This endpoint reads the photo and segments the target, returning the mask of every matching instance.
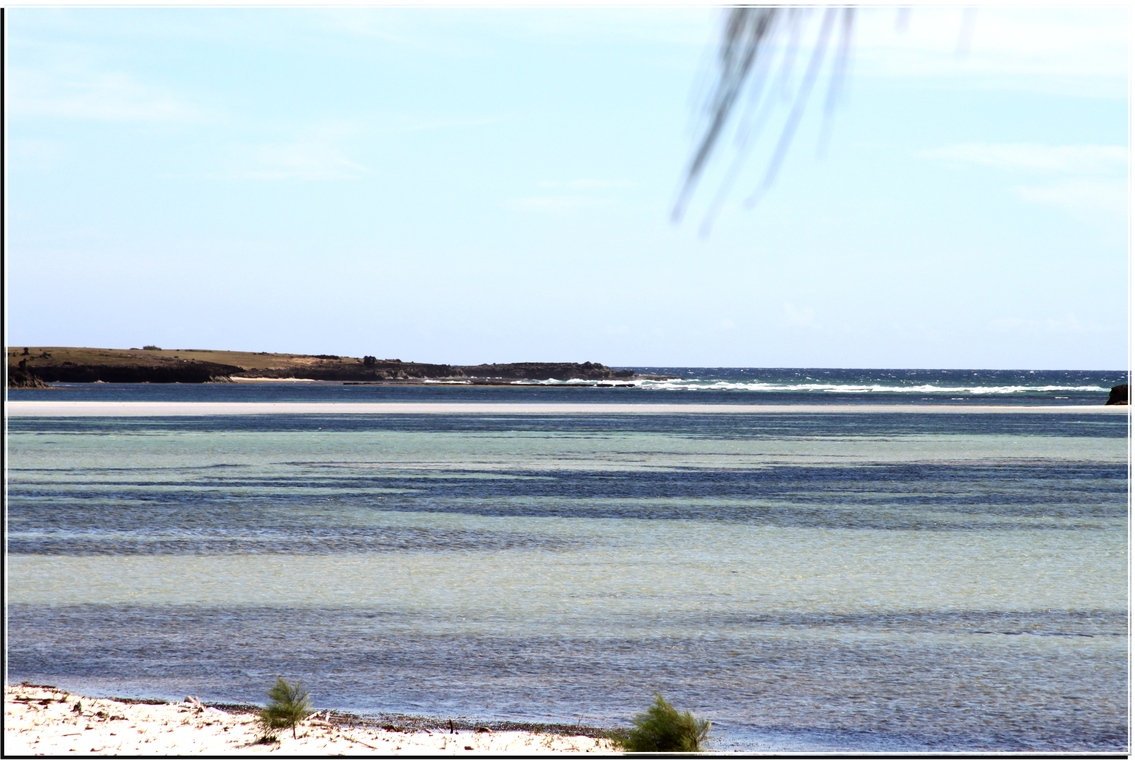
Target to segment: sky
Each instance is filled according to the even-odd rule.
[[[196,348],[336,354],[458,364],[519,361],[595,361],[616,366],[1118,369],[1128,367],[1128,48],[1131,25],[1127,7],[857,10],[842,86],[830,101],[832,44],[808,99],[796,99],[823,17],[815,11],[771,59],[770,98],[735,112],[755,131],[730,123],[680,220],[672,218],[679,190],[703,124],[723,12],[710,8],[15,8],[6,11],[6,339],[7,345]],[[771,186],[758,194],[786,122],[798,102],[804,114]]]

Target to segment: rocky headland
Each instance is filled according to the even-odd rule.
[[[283,380],[287,379],[360,383],[394,383],[405,384],[442,381],[470,384],[506,384],[518,381],[630,381],[639,377],[631,370],[615,370],[599,363],[525,363],[485,364],[465,366],[412,362],[372,357],[260,353],[187,349],[165,350],[152,346],[139,349],[115,349],[48,347],[9,347],[7,351],[8,388],[37,388],[60,382],[79,383],[97,382],[128,383],[192,383]]]
[[[22,368],[9,366],[8,370],[7,387],[19,389],[38,389],[49,388],[50,385],[32,373]]]

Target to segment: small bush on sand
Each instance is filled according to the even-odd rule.
[[[301,687],[300,683],[291,684],[278,676],[276,684],[268,690],[269,703],[258,717],[264,733],[264,738],[274,736],[277,730],[291,728],[295,739],[297,725],[311,714],[309,692]]]
[[[706,739],[711,726],[709,721],[698,719],[688,711],[680,712],[656,692],[654,703],[645,711],[632,718],[633,728],[615,732],[609,737],[616,747],[628,752],[703,752]]]

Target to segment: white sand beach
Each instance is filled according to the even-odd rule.
[[[1127,414],[1128,406],[1082,405],[873,404],[736,404],[516,403],[433,403],[373,402],[369,403],[335,402],[155,402],[133,401],[43,401],[9,400],[6,413],[14,417],[84,417],[181,416],[291,414],[429,414],[546,415],[584,414],[593,415],[722,414],[1084,414]]]
[[[256,743],[260,735],[254,714],[229,712],[204,705],[191,697],[182,703],[145,704],[109,699],[92,699],[51,687],[27,685],[5,687],[5,755],[64,755],[70,753],[117,755],[433,755],[607,753],[613,751],[608,741],[589,737],[519,731],[460,730],[399,730],[347,725],[320,711],[300,724],[297,739],[288,731],[280,732],[278,743]]]

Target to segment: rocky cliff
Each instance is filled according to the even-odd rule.
[[[48,383],[59,382],[176,383],[201,383],[225,379],[242,370],[239,366],[204,360],[165,355],[158,351],[99,349],[40,348],[8,349],[9,387],[30,387],[15,383],[26,382],[25,375]]]
[[[34,374],[18,367],[8,367],[7,387],[17,389],[35,389],[50,388],[50,386]]]
[[[129,383],[201,383],[223,380],[240,371],[239,367],[203,362],[191,362],[187,361],[160,365],[144,365],[128,366],[109,364],[63,364],[55,366],[38,366],[34,368],[34,375],[47,382],[70,382],[77,383],[100,382]]]

